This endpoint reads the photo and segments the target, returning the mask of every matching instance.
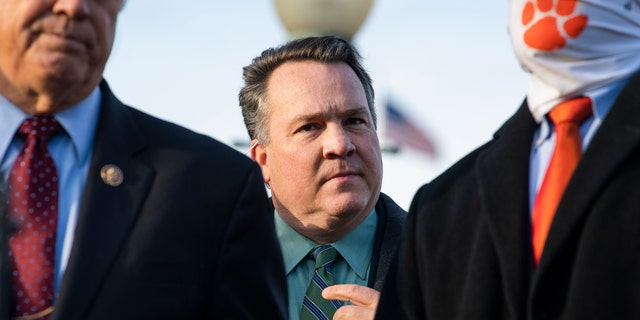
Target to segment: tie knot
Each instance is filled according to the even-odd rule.
[[[312,250],[312,254],[315,260],[315,264],[316,264],[315,268],[325,267],[329,267],[336,261],[338,252],[333,246],[329,245],[322,245],[316,247]]]
[[[549,116],[555,125],[562,123],[567,123],[580,124],[592,114],[591,101],[589,97],[581,97],[573,99],[561,103],[552,109]]]
[[[31,137],[42,140],[47,141],[62,129],[61,125],[57,122],[53,116],[47,115],[49,116],[36,116],[30,117],[24,120],[18,130],[17,135],[23,138]]]

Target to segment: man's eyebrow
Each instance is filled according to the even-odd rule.
[[[298,122],[302,122],[306,121],[320,117],[326,116],[329,113],[327,112],[317,112],[313,113],[309,113],[296,116],[292,118],[294,121]]]
[[[369,109],[366,107],[357,107],[355,108],[346,110],[341,114],[350,115],[358,115],[367,114],[369,113]]]
[[[357,116],[368,115],[369,111],[368,107],[360,106],[338,112],[338,116],[342,117]],[[318,118],[325,117],[331,113],[331,111],[318,111],[320,112],[309,113],[296,116],[292,118],[295,121],[304,122],[302,121],[307,121]]]

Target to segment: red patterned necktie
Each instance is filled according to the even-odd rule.
[[[57,218],[58,214],[58,183],[57,170],[47,148],[47,141],[62,128],[52,116],[39,116],[25,119],[15,135],[26,140],[13,165],[8,177],[9,216],[16,228],[9,238],[10,258],[12,268],[13,294],[15,306],[13,316],[29,319],[47,319],[53,308]]]
[[[556,144],[548,168],[533,207],[532,220],[534,263],[538,265],[552,221],[561,198],[582,153],[581,139],[579,129],[579,125],[591,115],[592,111],[590,98],[581,97],[559,104],[548,114],[555,126]]]

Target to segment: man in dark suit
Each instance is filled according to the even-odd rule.
[[[45,144],[37,139],[38,150],[46,150],[55,163],[58,184],[57,209],[46,214],[56,214],[48,221],[57,226],[49,238],[54,240],[43,256],[53,252],[56,258],[35,267],[51,270],[51,274],[44,275],[38,289],[52,294],[31,296],[27,282],[34,275],[23,273],[25,247],[14,244],[30,232],[32,209],[23,211],[13,199],[23,190],[16,182],[9,182],[9,213],[3,216],[2,228],[11,247],[3,246],[0,267],[10,272],[2,275],[0,319],[159,319],[286,319],[286,287],[280,250],[259,167],[251,159],[215,140],[150,116],[121,103],[101,77],[113,43],[117,17],[123,4],[122,0],[87,1],[79,0],[36,1],[9,0],[0,2],[0,160],[2,180],[14,181],[15,171],[14,160],[25,154],[23,139],[15,133],[24,126],[42,122],[59,123],[62,129]],[[5,294],[10,286],[14,294]]]
[[[380,288],[386,274],[406,213],[387,196],[381,193],[382,169],[381,153],[376,131],[376,115],[374,107],[374,93],[369,75],[361,66],[358,53],[348,42],[337,37],[328,36],[294,40],[279,47],[266,50],[244,69],[245,84],[240,93],[240,104],[251,141],[250,156],[261,166],[265,183],[269,186],[275,211],[276,228],[283,251],[289,288],[289,313],[291,319],[299,319],[314,269],[314,262],[308,255],[321,245],[330,245],[339,251],[333,272],[337,285],[326,288],[323,295],[325,299],[350,301],[349,305],[327,311],[324,315],[330,319],[365,319],[373,317]]]
[[[638,1],[531,1],[511,0],[510,35],[518,58],[524,68],[531,73],[531,84],[526,100],[518,110],[496,133],[493,140],[469,154],[439,177],[418,191],[411,206],[397,263],[393,264],[382,293],[376,319],[640,319],[640,289],[640,258],[638,254],[640,222],[640,12]],[[586,112],[587,118],[566,132],[559,129],[567,125],[559,120],[558,111],[566,111],[565,106]],[[576,166],[552,173],[557,164],[565,165],[574,160],[555,161],[566,151],[561,141],[573,143],[578,156]],[[551,193],[552,178],[564,175],[564,187]]]

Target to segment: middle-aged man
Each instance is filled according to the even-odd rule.
[[[299,39],[265,51],[244,68],[245,85],[238,96],[244,119],[251,140],[251,156],[261,167],[265,182],[271,190],[277,232],[283,252],[289,289],[289,314],[291,319],[308,319],[311,313],[320,319],[331,317],[339,303],[321,312],[315,310],[316,304],[306,291],[314,274],[313,248],[328,244],[337,249],[338,255],[332,271],[335,284],[352,284],[329,287],[324,294],[324,298],[350,301],[352,305],[341,307],[333,319],[372,318],[377,304],[378,293],[373,288],[380,290],[406,214],[388,196],[381,194],[382,168],[381,152],[376,132],[376,116],[374,106],[374,94],[370,77],[360,64],[358,52],[346,41],[337,37],[328,36]]]
[[[7,182],[8,212],[0,223],[9,237],[0,257],[1,276],[0,319],[57,319],[61,320],[126,319],[286,319],[286,286],[281,255],[271,211],[258,166],[244,155],[212,139],[142,113],[121,103],[101,77],[114,40],[117,17],[123,5],[123,0],[1,0],[0,8],[0,170]]]
[[[412,203],[399,258],[391,268],[381,296],[377,319],[485,319],[489,320],[510,319],[640,319],[640,147],[640,0],[579,0],[545,1],[510,0],[509,32],[516,55],[524,68],[532,74],[526,101],[496,133],[491,141],[468,155],[442,175],[419,190]]]

